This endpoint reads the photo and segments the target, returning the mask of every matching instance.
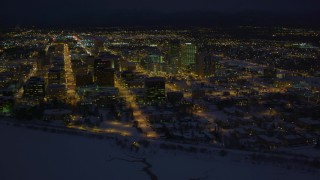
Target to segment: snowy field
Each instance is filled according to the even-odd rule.
[[[287,179],[320,180],[320,174],[319,169],[311,168],[301,168],[299,167],[287,168],[283,165],[276,165],[268,163],[257,163],[246,159],[242,153],[229,153],[225,156],[214,155],[210,154],[196,154],[175,150],[152,149],[152,147],[135,153],[128,149],[117,146],[113,140],[100,139],[44,132],[0,124],[0,180],[60,180],[69,179],[86,180],[90,179],[95,180],[108,180],[112,179],[121,180],[125,180],[132,179],[136,180],[153,179],[169,180],[204,179],[221,179],[225,180],[232,179],[239,179],[280,180]]]

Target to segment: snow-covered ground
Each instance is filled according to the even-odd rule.
[[[288,153],[294,154],[301,155],[309,157],[320,158],[320,149],[318,149],[314,148],[314,145],[312,145],[310,146],[295,147],[285,148],[279,148],[278,151],[282,151]]]
[[[119,147],[111,140],[91,138],[61,134],[50,133],[0,124],[0,180],[26,180],[87,179],[115,179],[119,180],[136,179],[142,180],[154,177],[165,180],[204,179],[257,179],[261,180],[278,179],[302,179],[306,180],[311,179],[319,179],[320,175],[319,170],[307,168],[302,169],[298,168],[289,169],[282,165],[275,166],[269,163],[254,163],[250,160],[246,160],[241,153],[237,154],[231,152],[224,156],[204,154],[194,154],[182,151],[172,150],[155,149],[149,148],[136,153],[131,152],[131,150]]]

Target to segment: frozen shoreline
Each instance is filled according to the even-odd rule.
[[[271,163],[257,162],[246,160],[243,155],[236,153],[231,153],[225,156],[199,154],[195,154],[173,150],[169,150],[150,147],[138,152],[133,152],[128,149],[117,146],[115,142],[109,140],[92,138],[86,138],[79,136],[71,136],[64,134],[57,134],[31,130],[24,128],[19,128],[0,124],[0,142],[2,143],[0,151],[0,167],[3,171],[0,175],[0,179],[4,180],[9,179],[133,179],[151,179],[142,169],[146,166],[142,163],[132,163],[120,160],[108,161],[113,158],[119,158],[126,159],[128,154],[138,158],[144,158],[153,167],[149,167],[151,172],[155,174],[159,179],[197,179],[201,178],[214,179],[218,178],[225,179],[232,179],[236,178],[245,179],[251,179],[257,176],[260,179],[277,179],[290,177],[290,179],[317,179],[320,175],[319,170],[306,167],[294,166],[287,168],[280,164],[275,166]]]

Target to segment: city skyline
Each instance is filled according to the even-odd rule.
[[[320,176],[320,20],[320,0],[261,0],[218,0],[91,0],[55,0],[41,1],[3,0],[0,6],[0,180],[56,180],[60,179],[171,180],[189,179],[258,180],[284,179],[297,180],[318,180]]]

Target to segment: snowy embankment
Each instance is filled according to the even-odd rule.
[[[81,179],[93,179],[97,180],[102,179],[137,179],[141,180],[146,179],[173,179],[177,180],[192,179],[278,179],[318,179],[320,176],[319,169],[310,167],[300,168],[303,166],[291,165],[290,167],[283,163],[274,163],[249,160],[244,154],[230,152],[226,155],[199,153],[193,153],[184,151],[159,149],[151,146],[145,149],[141,148],[138,152],[134,152],[127,148],[122,148],[116,144],[113,140],[92,138],[88,138],[80,136],[72,136],[65,134],[50,133],[0,124],[0,180],[14,180],[19,179],[30,180]]]

